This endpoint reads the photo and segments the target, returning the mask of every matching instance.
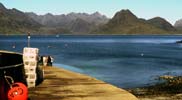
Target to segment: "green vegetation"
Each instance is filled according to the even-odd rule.
[[[172,34],[177,32],[173,26],[162,18],[158,17],[153,19],[147,20],[137,18],[135,15],[128,10],[121,10],[121,11],[116,13],[116,14],[108,23],[94,31],[93,31],[94,33],[111,34],[111,33],[114,34]]]

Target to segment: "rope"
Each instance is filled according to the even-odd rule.
[[[5,78],[6,81],[10,87],[11,89],[12,87],[12,85],[14,82],[13,78],[10,76],[6,76],[5,74],[6,74],[6,71],[4,71],[4,75],[5,75],[4,78]],[[8,79],[12,80],[11,81],[11,83],[10,83]]]
[[[5,69],[11,68],[18,67],[24,64],[22,63],[20,64],[8,66],[0,67],[0,70]]]
[[[5,79],[6,81],[10,87],[11,89],[12,87],[12,85],[14,82],[13,78],[10,76],[5,76]],[[10,83],[8,79],[12,80],[11,81],[11,83]]]

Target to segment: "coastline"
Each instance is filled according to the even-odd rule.
[[[61,68],[53,67],[44,67],[45,74],[44,75],[44,81],[39,85],[34,88],[29,88],[29,96],[30,100],[122,100],[138,100],[136,97],[127,91],[116,87],[107,83],[104,82],[96,79],[89,76],[74,72],[69,71]]]
[[[134,89],[130,89],[127,91],[131,91],[129,92],[133,94],[140,100],[182,100],[182,93],[175,93],[177,94],[173,93],[175,94],[171,93],[173,94],[165,93],[161,93],[157,94],[158,92],[158,91],[154,89],[154,91],[149,91],[145,88],[138,88]],[[157,93],[154,93],[155,92]]]
[[[178,33],[172,34],[168,33],[160,34],[146,34],[148,33],[144,34],[137,33],[135,34],[74,34],[64,33],[50,34],[42,34],[44,33],[40,34],[35,34],[33,33],[30,35],[35,36],[50,36],[54,35],[65,36],[181,36],[182,34],[182,33]],[[27,36],[27,34],[25,33],[21,33],[23,34],[0,34],[0,36]]]
[[[160,75],[159,80],[163,80],[164,82],[156,84],[156,85],[140,88],[129,89],[128,91],[129,91],[133,94],[138,97],[139,100],[182,100],[182,76],[175,76],[163,75],[165,76],[161,76]]]

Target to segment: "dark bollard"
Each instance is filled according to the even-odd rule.
[[[39,61],[39,65],[44,66],[52,66],[53,62],[53,57],[48,55],[49,56],[45,55],[47,56],[43,55],[45,56],[41,56]]]

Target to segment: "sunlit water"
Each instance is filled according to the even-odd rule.
[[[97,78],[123,88],[141,87],[142,86],[151,85],[158,81],[155,79],[160,75],[182,75],[182,45],[174,42],[182,40],[182,36],[61,36],[57,37],[54,35],[50,36],[31,36],[31,47],[36,47],[40,49],[40,55],[50,55],[54,57],[54,65],[60,67],[71,70],[77,72],[86,74]],[[23,48],[27,46],[27,36],[0,36],[0,50],[6,50],[18,52],[22,52]]]

